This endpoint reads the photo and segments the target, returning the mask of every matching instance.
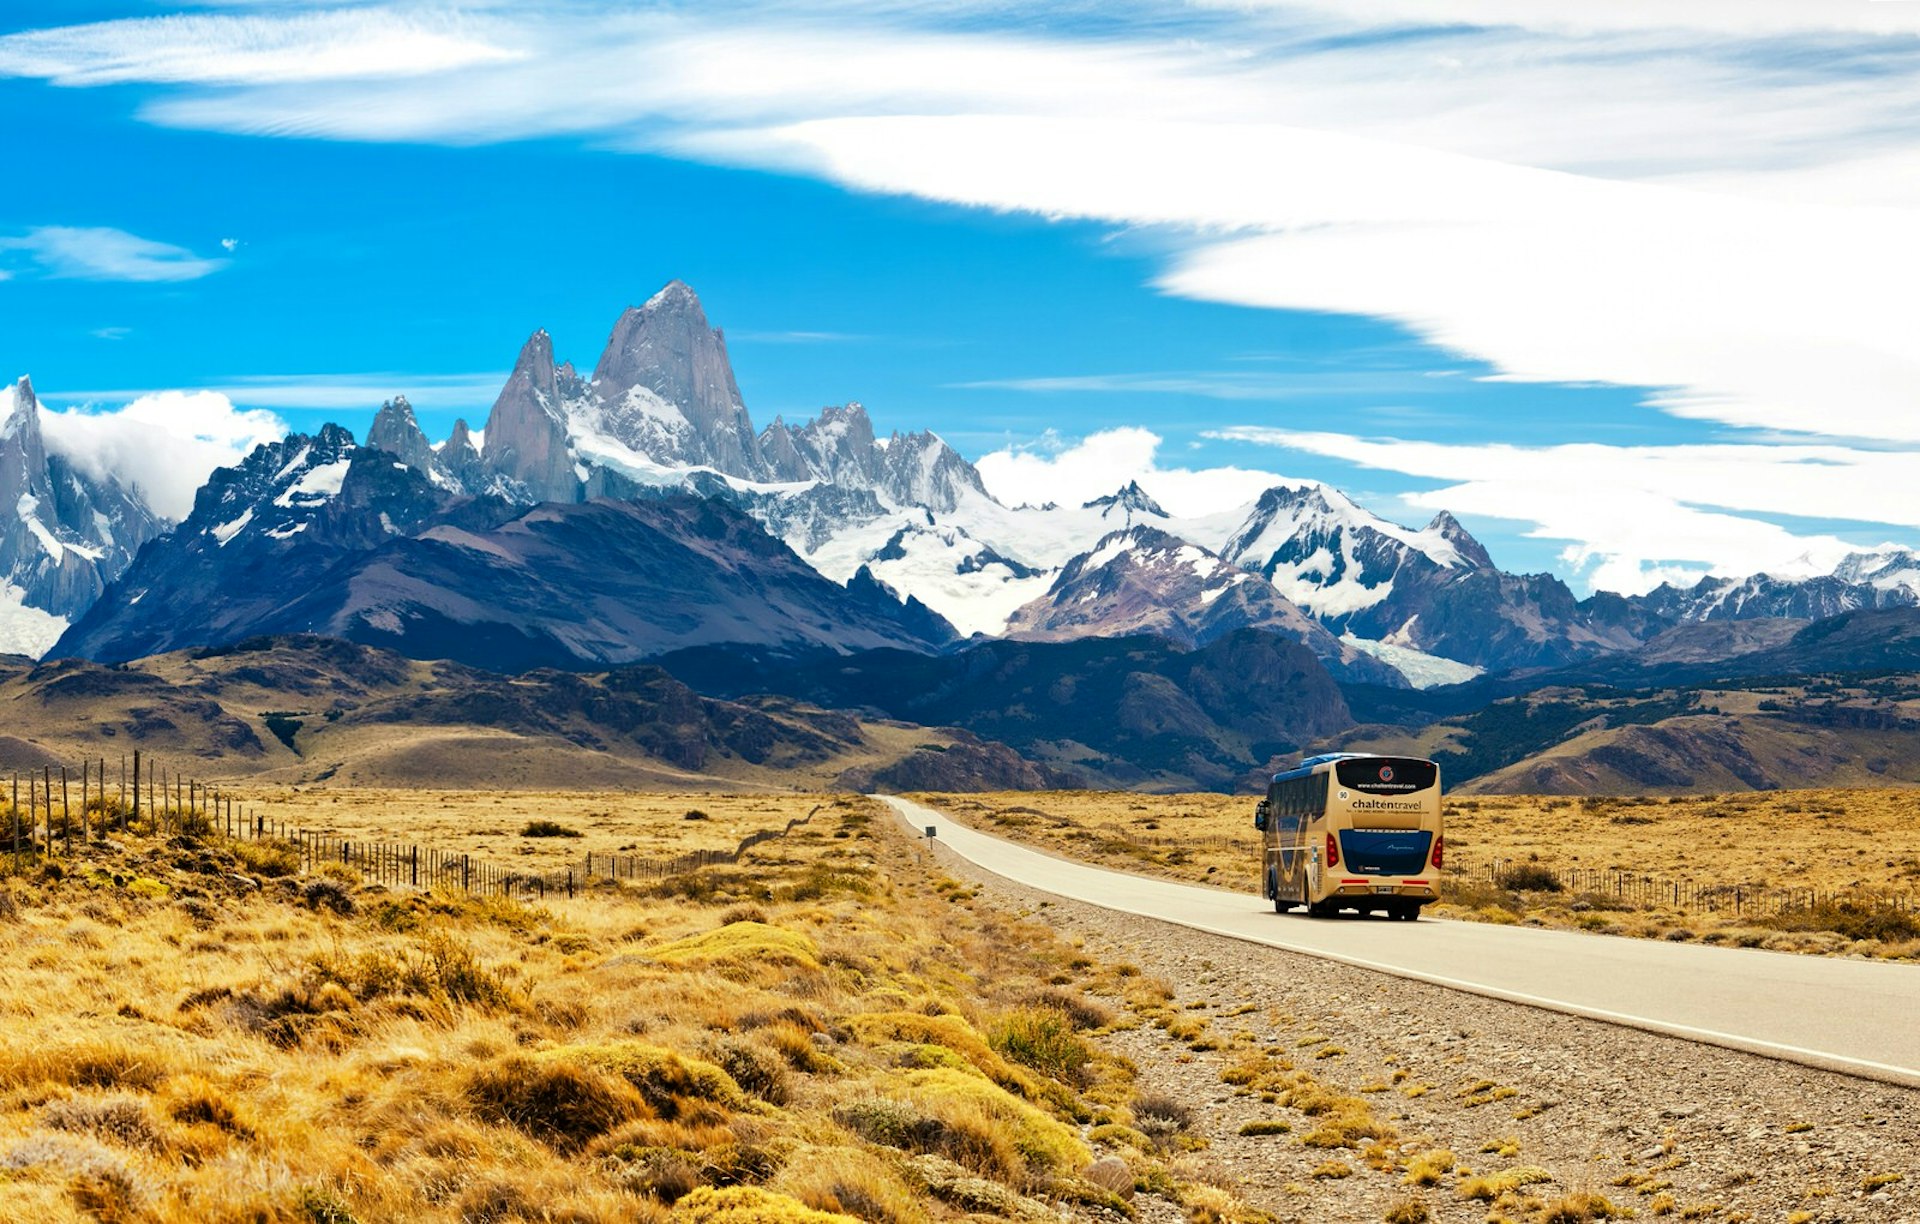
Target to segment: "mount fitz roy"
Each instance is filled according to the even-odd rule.
[[[185,646],[220,645],[261,633],[323,632],[426,658],[453,658],[492,667],[603,666],[723,643],[792,652],[881,648],[938,651],[977,635],[1045,643],[1145,633],[1191,650],[1249,628],[1296,640],[1339,680],[1389,686],[1426,685],[1634,650],[1680,621],[1819,616],[1834,611],[1920,604],[1920,560],[1907,553],[1857,554],[1829,578],[1716,580],[1630,599],[1604,593],[1582,601],[1552,575],[1511,575],[1448,513],[1418,531],[1382,520],[1327,486],[1277,486],[1237,512],[1192,520],[1171,515],[1135,484],[1080,506],[1007,506],[993,499],[970,463],[930,431],[879,437],[859,403],[825,409],[810,422],[753,427],[719,333],[689,286],[677,281],[620,317],[590,376],[559,360],[545,330],[529,337],[480,432],[459,421],[445,443],[429,441],[403,397],[383,405],[363,446],[337,425],[284,439],[213,475],[179,525],[155,516],[135,491],[46,449],[25,379],[0,400],[0,606],[35,622],[42,639],[0,647],[37,655],[63,621],[73,622],[49,653],[118,661]]]

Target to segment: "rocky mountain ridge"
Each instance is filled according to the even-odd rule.
[[[59,641],[53,653],[116,662],[189,647],[216,646],[263,634],[321,633],[394,649],[413,657],[453,659],[498,669],[616,665],[711,642],[751,643],[782,649],[899,646],[933,650],[955,636],[940,619],[871,580],[840,585],[824,579],[727,501],[673,493],[642,499],[525,505],[494,494],[473,495],[449,486],[444,473],[406,463],[394,452],[356,445],[347,430],[333,425],[257,449],[242,464],[216,472],[179,528],[149,548]]]
[[[262,534],[307,570],[378,546],[423,566],[451,529],[492,532],[544,505],[640,504],[676,493],[725,503],[745,514],[848,597],[919,601],[914,641],[936,641],[942,619],[966,636],[1063,638],[1153,633],[1185,646],[1201,645],[1228,629],[1254,625],[1304,643],[1347,681],[1441,685],[1477,673],[1553,667],[1634,650],[1678,623],[1733,617],[1801,617],[1920,602],[1920,565],[1911,554],[1862,554],[1829,579],[1716,579],[1631,600],[1605,594],[1581,601],[1554,576],[1505,573],[1461,523],[1443,511],[1420,530],[1389,522],[1322,484],[1276,486],[1236,512],[1186,520],[1171,514],[1135,483],[1081,505],[1002,505],[966,459],[929,431],[880,437],[860,403],[829,407],[798,426],[778,417],[757,431],[733,375],[725,341],[691,288],[676,280],[618,319],[589,376],[557,357],[544,329],[530,335],[480,432],[459,421],[443,444],[429,441],[404,396],[383,404],[363,450],[390,456],[389,476],[373,477],[374,461],[348,458],[345,431],[298,440],[333,456],[265,498],[239,488],[295,461],[294,437],[209,480],[228,515],[202,510],[159,546],[172,554],[235,559],[252,552],[239,538]],[[124,520],[123,489],[93,489],[61,515],[0,515],[0,560],[23,601],[78,618],[163,522],[114,527],[112,550],[84,538],[90,507],[109,503]],[[155,625],[161,611],[129,612],[150,575],[109,596],[109,608],[60,648],[123,650],[179,635],[105,631],[103,617]],[[52,507],[69,484],[57,458],[0,437],[0,494],[12,466],[41,473],[27,500]],[[245,576],[228,563],[202,572],[203,589],[254,607]],[[181,634],[226,622],[237,633],[253,612],[176,610]],[[1114,533],[1149,529],[1168,540],[1125,557],[1111,552]],[[603,642],[566,644],[561,654],[594,663],[623,632],[602,629]],[[592,584],[591,543],[557,570]],[[357,594],[316,615],[323,626],[365,601]],[[464,606],[446,625],[497,624]],[[448,597],[387,593],[446,612]],[[606,522],[606,510],[557,517]],[[350,472],[355,496],[335,497]],[[463,583],[444,565],[436,581]],[[361,591],[381,584],[355,571]]]

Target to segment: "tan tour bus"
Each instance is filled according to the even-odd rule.
[[[1266,797],[1256,806],[1255,827],[1263,833],[1265,891],[1279,913],[1300,906],[1313,916],[1328,916],[1343,910],[1383,913],[1392,919],[1415,920],[1421,906],[1434,901],[1443,852],[1440,772],[1435,762],[1426,759],[1342,753],[1317,756],[1272,777]]]

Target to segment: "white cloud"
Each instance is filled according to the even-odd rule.
[[[481,22],[446,13],[405,14],[381,9],[323,11],[265,16],[178,16],[126,19],[12,34],[0,40],[0,75],[38,77],[66,86],[153,82],[227,85],[263,81],[303,81],[415,75],[516,58],[517,52],[491,42]]]
[[[1072,444],[1050,434],[1033,446],[1004,448],[981,457],[975,464],[989,492],[1008,505],[1052,501],[1062,505],[1078,505],[1110,495],[1133,480],[1175,517],[1199,517],[1237,509],[1274,485],[1304,483],[1267,472],[1233,467],[1198,469],[1160,467],[1156,458],[1163,438],[1144,428],[1124,427],[1094,433]]]
[[[288,431],[285,423],[269,411],[237,409],[225,395],[209,391],[165,391],[143,395],[115,410],[78,408],[61,411],[42,410],[42,427],[47,446],[93,476],[111,475],[140,491],[150,508],[169,519],[182,519],[191,510],[195,493],[215,468],[233,464],[259,444],[281,439]]]
[[[1436,443],[1251,427],[1214,431],[1212,437],[1277,447],[1441,482],[1442,486],[1404,497],[1412,506],[1527,523],[1529,537],[1570,542],[1561,557],[1594,588],[1637,593],[1666,580],[1691,581],[1706,573],[1742,577],[1759,571],[1801,577],[1828,572],[1857,545],[1823,532],[1798,533],[1756,516],[1828,517],[1869,523],[1908,533],[1920,528],[1920,505],[1910,491],[1920,485],[1920,455],[1910,450],[1863,450],[1831,445],[1706,445],[1631,447],[1584,444],[1538,447]]]
[[[1173,294],[1247,305],[1393,317],[1442,347],[1487,359],[1515,379],[1609,382],[1663,388],[1655,400],[1677,413],[1739,425],[1920,442],[1911,389],[1920,385],[1920,355],[1909,342],[1916,321],[1902,285],[1920,282],[1920,245],[1910,241],[1915,219],[1895,210],[1846,210],[1723,198],[1658,186],[1613,182],[1290,128],[1063,118],[966,117],[830,119],[705,140],[711,151],[782,160],[867,190],[902,191],[967,204],[1138,224],[1189,225],[1233,235],[1185,243],[1159,282]]]
[[[1284,8],[1319,7],[1342,20],[1383,28],[1462,25],[1511,26],[1539,31],[1574,34],[1674,29],[1743,36],[1761,36],[1827,32],[1878,34],[1920,33],[1920,6],[1882,0],[1663,0],[1456,0],[1280,0],[1263,6],[1252,0],[1257,7]],[[1246,5],[1250,0],[1233,0],[1234,5]]]
[[[20,252],[45,275],[56,278],[137,282],[170,282],[194,280],[211,274],[226,266],[226,260],[198,257],[190,249],[148,239],[110,227],[44,226],[16,236],[0,236],[0,258],[8,252]]]

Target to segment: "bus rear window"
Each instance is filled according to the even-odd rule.
[[[1432,834],[1424,830],[1384,831],[1351,829],[1342,831],[1339,835],[1345,865],[1344,870],[1364,874],[1391,875],[1410,875],[1425,871]]]
[[[1381,758],[1375,757],[1339,761],[1336,766],[1340,787],[1371,794],[1404,794],[1426,790],[1435,784],[1438,769],[1432,761],[1409,758]]]

